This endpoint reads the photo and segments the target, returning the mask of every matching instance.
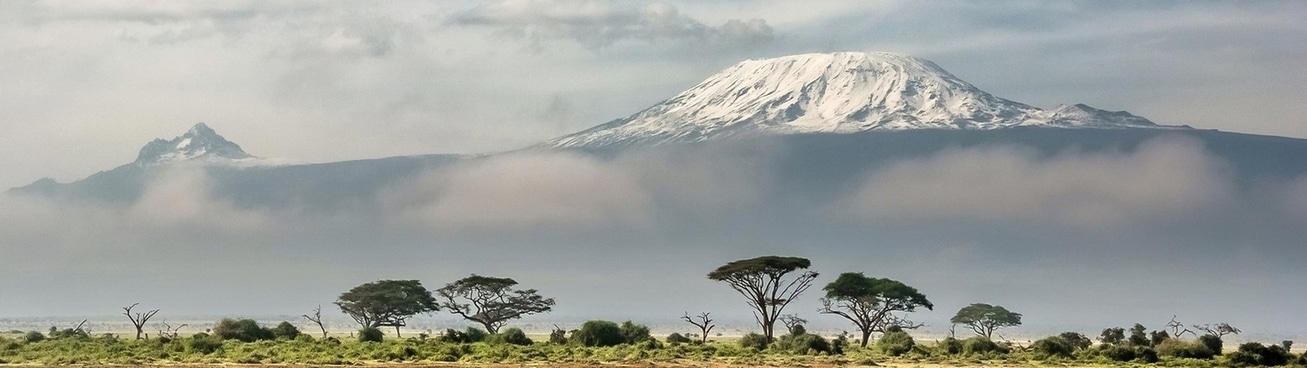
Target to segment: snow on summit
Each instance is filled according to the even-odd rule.
[[[235,164],[259,159],[243,151],[240,146],[227,140],[203,123],[198,123],[187,132],[170,140],[156,139],[145,145],[140,151],[134,164],[142,166],[152,166],[175,162],[195,160],[202,160],[212,163],[220,163]]]
[[[1154,128],[1161,127],[1144,118],[1124,112],[1110,112],[1079,104],[1046,110],[993,96],[954,76],[928,60],[901,54],[874,52],[841,52],[824,54],[808,54],[744,61],[715,74],[697,85],[661,103],[633,115],[551,141],[547,145],[558,147],[594,147],[647,143],[686,142],[745,135],[829,132],[848,133],[872,130],[940,129],[994,129],[1021,126],[1038,126],[1076,128]]]

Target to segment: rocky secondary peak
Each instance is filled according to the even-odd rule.
[[[243,151],[240,146],[226,139],[202,122],[194,126],[184,134],[170,140],[156,139],[145,145],[140,151],[135,164],[145,166],[151,166],[174,162],[185,161],[200,159],[210,161],[233,161],[250,159],[255,157]]]

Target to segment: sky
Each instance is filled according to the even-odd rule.
[[[806,255],[827,278],[849,270],[898,279],[925,290],[939,310],[918,317],[940,331],[953,309],[987,300],[1022,311],[1035,332],[1074,326],[1083,332],[1141,321],[1157,328],[1175,314],[1192,323],[1229,322],[1250,331],[1307,337],[1295,321],[1304,298],[1292,292],[1306,275],[1295,261],[1307,255],[1307,175],[1247,180],[1201,140],[1161,136],[1130,150],[1041,154],[1023,146],[963,147],[896,162],[817,162],[788,143],[706,146],[684,150],[637,150],[606,158],[556,152],[507,154],[470,159],[400,177],[379,187],[353,188],[366,180],[320,180],[304,187],[271,187],[290,205],[242,199],[232,179],[188,164],[164,168],[145,178],[139,199],[110,205],[0,194],[0,317],[109,315],[133,301],[174,315],[297,315],[323,304],[353,285],[382,278],[419,278],[431,289],[471,273],[513,277],[561,301],[552,318],[611,318],[675,324],[681,312],[711,311],[727,320],[750,322],[737,296],[702,275],[726,261],[766,254]],[[513,0],[487,2],[417,1],[320,3],[291,1],[0,2],[0,186],[14,188],[47,176],[69,182],[134,160],[140,147],[154,138],[172,138],[202,121],[253,155],[297,162],[322,162],[434,153],[480,153],[510,150],[636,113],[741,60],[802,53],[857,50],[898,52],[924,57],[991,94],[1040,107],[1077,103],[1141,115],[1161,124],[1307,138],[1307,24],[1307,4],[1292,2],[1016,2],[717,1],[649,2]],[[795,310],[828,327],[840,322],[815,316],[816,296],[811,294]],[[302,202],[336,189],[364,195],[328,198],[329,204]]]
[[[1082,103],[1108,110],[1126,110],[1163,124],[1307,138],[1307,65],[1306,5],[1296,2],[1016,2],[1012,3],[884,1],[690,1],[515,0],[483,2],[439,1],[352,2],[242,1],[207,3],[155,1],[118,2],[10,1],[0,6],[0,142],[0,187],[21,186],[46,176],[67,182],[131,161],[148,140],[176,136],[197,122],[205,122],[255,155],[307,163],[430,153],[480,153],[517,148],[626,116],[656,103],[741,60],[812,52],[889,51],[925,57],[991,94],[1040,107]]]

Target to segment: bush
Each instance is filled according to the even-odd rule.
[[[988,338],[983,336],[976,336],[962,341],[962,350],[964,354],[971,355],[981,355],[994,352],[1002,353],[1006,353],[1005,349],[992,341]]]
[[[625,321],[620,327],[620,331],[624,342],[630,344],[634,344],[655,339],[650,335],[650,331],[648,327],[644,325],[635,324],[630,321]]]
[[[359,331],[358,338],[359,342],[382,342],[384,338],[384,333],[380,330],[376,328],[372,327],[368,327],[363,329]]]
[[[185,342],[184,347],[185,351],[188,352],[209,355],[222,347],[222,342],[216,338],[204,333],[197,333]]]
[[[259,326],[256,321],[249,319],[243,319],[237,320],[228,318],[220,320],[211,330],[212,335],[221,340],[235,339],[244,342],[252,342],[260,340],[270,340],[275,339],[273,332],[269,329]]]
[[[753,348],[760,351],[764,350],[768,347],[769,343],[768,339],[763,335],[755,333],[748,333],[739,339],[739,346],[746,348]]]
[[[675,332],[673,333],[667,336],[665,340],[667,343],[675,345],[675,344],[690,343],[696,340],[690,338]]]
[[[936,348],[942,353],[949,355],[955,355],[960,354],[963,350],[963,345],[961,341],[955,338],[950,336],[940,341]]]
[[[295,340],[302,332],[296,327],[288,322],[284,321],[271,329],[274,338],[278,339]]]
[[[1149,347],[1144,347],[1135,347],[1135,351],[1136,359],[1141,361],[1145,363],[1156,363],[1159,359],[1157,352],[1153,348]]]
[[[35,331],[31,331],[23,334],[22,340],[28,343],[34,343],[42,341],[45,339],[45,336],[39,332]]]
[[[795,354],[809,354],[814,355],[820,353],[830,353],[831,348],[829,342],[817,335],[805,333],[797,335],[793,334],[782,336],[772,347],[776,349],[789,352]]]
[[[1197,342],[1205,346],[1210,350],[1216,355],[1221,355],[1223,352],[1223,342],[1221,338],[1215,335],[1208,334],[1197,337]]]
[[[1064,332],[1057,335],[1069,345],[1076,350],[1082,350],[1087,349],[1092,346],[1092,340],[1086,336],[1077,332]]]
[[[521,329],[517,328],[510,328],[492,336],[487,340],[491,343],[498,344],[507,344],[525,346],[530,345],[534,342],[529,339]]]
[[[1098,355],[1114,361],[1123,362],[1133,361],[1136,357],[1135,349],[1113,344],[1103,344],[1098,347]]]
[[[1210,359],[1216,355],[1208,346],[1198,341],[1185,341],[1178,339],[1169,338],[1161,341],[1155,349],[1160,356],[1181,358]]]
[[[1075,347],[1060,336],[1051,336],[1036,341],[1032,344],[1031,349],[1035,354],[1038,359],[1047,359],[1053,357],[1072,357]]]
[[[555,326],[555,329],[551,331],[549,338],[550,344],[566,344],[567,342],[566,331],[562,329]]]
[[[884,353],[891,356],[899,356],[905,354],[910,351],[915,347],[915,342],[911,336],[907,333],[900,330],[896,332],[886,332],[880,339],[876,341],[875,347]]]
[[[573,333],[570,340],[574,343],[590,347],[601,346],[615,346],[624,343],[625,339],[622,328],[612,321],[592,320],[584,323],[580,329]]]
[[[1276,345],[1268,347],[1259,343],[1253,342],[1241,344],[1236,352],[1229,355],[1229,359],[1233,363],[1244,365],[1282,366],[1287,364],[1292,356],[1281,346]]]

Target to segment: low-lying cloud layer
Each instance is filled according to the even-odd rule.
[[[768,42],[774,38],[773,29],[762,19],[732,19],[717,27],[707,25],[684,14],[675,6],[669,3],[655,2],[642,4],[614,2],[599,0],[505,0],[482,5],[454,18],[458,24],[498,27],[504,32],[529,40],[534,47],[544,47],[543,42],[558,39],[569,39],[591,48],[601,48],[626,40],[649,41],[679,41],[718,42],[727,44]]]
[[[6,195],[0,198],[0,292],[7,296],[0,315],[99,315],[140,299],[177,314],[298,314],[356,284],[383,278],[419,278],[432,287],[470,273],[510,276],[561,300],[556,313],[532,319],[599,317],[674,324],[680,310],[707,310],[726,319],[749,320],[730,289],[705,279],[703,274],[726,261],[765,254],[808,256],[825,276],[852,270],[901,279],[925,291],[939,308],[916,318],[934,326],[945,326],[948,314],[967,303],[983,301],[1011,306],[1029,316],[1031,328],[1121,325],[1176,315],[1225,320],[1250,329],[1300,334],[1279,322],[1298,312],[1281,303],[1287,281],[1304,276],[1289,260],[1305,255],[1300,243],[1307,211],[1307,178],[1242,185],[1225,169],[1227,164],[1195,141],[1165,137],[1129,150],[1040,154],[1021,146],[985,146],[950,150],[868,168],[847,192],[813,204],[797,198],[820,198],[796,183],[818,187],[824,176],[800,177],[778,164],[793,158],[783,145],[657,149],[602,156],[552,152],[527,152],[472,158],[393,183],[356,209],[322,211],[243,204],[213,194],[217,180],[204,170],[182,167],[153,175],[142,198],[128,205],[93,204]],[[1207,296],[1230,294],[1249,302],[1238,306],[1203,302]],[[815,292],[794,308],[813,321]],[[1122,311],[1109,317],[1090,313],[1103,307]]]
[[[1084,153],[1069,152],[1045,159],[1031,149],[1007,146],[949,151],[930,157],[902,162],[872,174],[854,196],[854,210],[881,217],[976,220],[998,223],[1010,222],[1049,223],[1074,227],[1105,227],[1146,220],[1154,216],[1178,216],[1219,203],[1232,195],[1232,181],[1221,160],[1206,153],[1200,141],[1174,138],[1151,141],[1132,152]]]

